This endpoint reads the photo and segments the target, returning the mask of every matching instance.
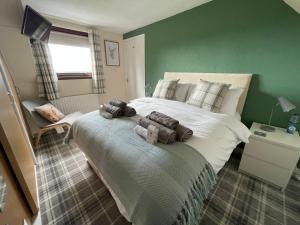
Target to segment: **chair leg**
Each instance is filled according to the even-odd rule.
[[[65,138],[68,137],[68,136],[70,132],[71,126],[67,125],[65,127],[67,128],[67,132],[66,133]]]
[[[37,148],[42,134],[44,133],[40,130],[37,135],[35,142],[35,147]]]

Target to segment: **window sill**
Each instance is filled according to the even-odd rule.
[[[88,73],[57,73],[58,80],[69,80],[86,79],[92,79],[92,74]]]

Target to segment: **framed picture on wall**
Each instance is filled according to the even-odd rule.
[[[104,40],[105,49],[106,61],[106,65],[111,66],[120,66],[119,51],[119,43],[114,41]]]

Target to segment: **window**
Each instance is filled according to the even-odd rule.
[[[91,78],[92,68],[90,48],[88,47],[64,45],[60,44],[55,44],[49,43],[50,54],[51,54],[53,65],[54,70],[57,74],[59,80],[68,79],[86,79]]]

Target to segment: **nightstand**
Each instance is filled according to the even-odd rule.
[[[275,132],[265,132],[259,128],[261,124],[257,123],[253,123],[250,130],[252,134],[249,139],[249,143],[245,147],[239,167],[239,171],[279,187],[282,191],[286,187],[300,157],[300,138],[297,132],[293,135],[286,133],[286,130],[282,128],[276,128]],[[256,131],[262,132],[266,133],[266,137],[259,136],[253,133]]]

